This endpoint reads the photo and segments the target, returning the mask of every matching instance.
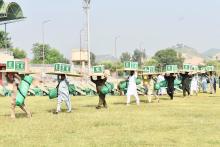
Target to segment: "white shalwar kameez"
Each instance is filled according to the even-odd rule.
[[[62,80],[59,85],[58,90],[58,101],[57,108],[57,112],[60,112],[61,110],[62,101],[65,101],[67,108],[67,112],[71,112],[71,104],[69,91],[67,82],[66,80]]]
[[[191,82],[191,86],[190,91],[191,89],[191,95],[193,95],[194,91],[197,95],[198,93],[199,84],[198,86],[199,78],[197,75],[193,77]]]
[[[140,102],[137,92],[137,88],[136,81],[137,75],[133,74],[135,75],[129,77],[129,80],[127,92],[127,105],[131,104],[130,103],[130,97],[133,95],[136,99],[137,106],[138,104],[139,106]]]

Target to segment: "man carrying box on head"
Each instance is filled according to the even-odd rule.
[[[66,78],[66,75],[64,74],[59,74],[61,75],[57,75],[58,83],[57,87],[58,91],[57,109],[55,113],[56,114],[57,114],[62,111],[61,110],[62,101],[65,101],[67,108],[67,112],[70,113],[71,111],[71,100],[69,91],[68,86],[69,88],[69,83]]]
[[[128,78],[129,83],[128,81],[127,97],[127,106],[131,105],[130,104],[130,97],[133,95],[136,99],[136,104],[139,105],[140,103],[139,97],[137,91],[137,87],[136,83],[137,73],[134,71],[130,71],[130,76]]]
[[[177,65],[166,65],[166,75],[165,73],[164,77],[167,83],[167,93],[170,97],[171,100],[173,100],[174,92],[175,88],[174,87],[174,82],[176,78],[176,75],[173,73],[177,73],[178,68]]]
[[[183,95],[185,98],[186,94],[186,91],[189,97],[190,93],[190,85],[192,77],[192,76],[188,71],[186,72],[183,74],[184,73],[180,73],[180,75],[182,78],[182,83]]]
[[[51,72],[45,74],[51,75],[55,75],[57,76],[58,84],[56,88],[51,90],[49,93],[49,99],[58,98],[57,103],[57,108],[55,112],[52,113],[57,114],[60,112],[61,112],[61,106],[63,101],[65,101],[67,108],[67,113],[70,113],[71,111],[71,99],[70,95],[71,91],[70,92],[71,87],[66,77],[68,76],[75,77],[82,77],[82,75],[76,73],[72,73],[71,70],[71,66],[70,64],[60,63],[55,63],[54,66],[54,70],[55,71]]]
[[[167,93],[170,97],[171,100],[173,100],[175,88],[174,87],[174,82],[176,78],[176,75],[173,73],[167,73],[169,74],[166,73],[164,77],[167,82]]]
[[[109,72],[108,74],[107,69],[104,73],[103,75],[103,72],[104,68],[100,66],[101,67],[93,67],[96,68],[100,68],[99,73],[92,73],[94,74],[90,76],[90,80],[96,85],[97,92],[99,96],[99,102],[97,106],[96,105],[96,109],[101,109],[103,105],[104,108],[108,108],[107,105],[107,103],[105,99],[106,95],[101,92],[102,87],[104,86],[107,80],[107,79]],[[96,79],[93,79],[93,76],[96,76]]]

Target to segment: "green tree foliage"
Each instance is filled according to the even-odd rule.
[[[5,31],[0,31],[0,48],[12,48],[12,44],[10,38],[8,37],[8,33],[3,32]]]
[[[106,61],[102,62],[99,64],[104,65],[105,69],[107,69],[111,71],[112,72],[116,72],[117,69],[122,69],[123,67],[123,63],[121,62],[115,62],[109,61]]]
[[[206,61],[205,64],[207,66],[214,66],[216,70],[219,70],[220,68],[220,62],[216,60],[208,60],[210,61]]]
[[[166,50],[161,50],[156,53],[153,58],[154,59],[156,60],[161,67],[165,67],[167,65],[179,65],[177,66],[182,67],[182,65],[184,61],[184,59],[181,54],[177,53],[175,50],[171,49],[164,49]]]
[[[9,50],[13,52],[13,54],[14,58],[21,59],[26,58],[27,57],[27,53],[23,50],[18,48],[12,48]]]
[[[60,53],[57,49],[53,48],[52,48],[47,44],[45,45],[44,46],[44,52],[45,64],[63,63],[69,63],[68,59],[65,58],[63,54]],[[43,44],[36,43],[33,45],[32,52],[34,56],[32,60],[32,63],[37,64],[42,64],[43,62]]]
[[[158,66],[158,64],[159,64],[157,60],[153,59],[148,59],[150,60],[145,60],[144,65],[145,66]]]
[[[122,63],[126,61],[130,61],[131,60],[131,56],[129,52],[125,52],[121,54],[120,59]]]
[[[145,52],[142,51],[138,49],[135,49],[132,57],[133,61],[135,61],[139,63],[140,66],[142,64],[140,63],[144,63],[143,62],[146,57],[146,56]]]

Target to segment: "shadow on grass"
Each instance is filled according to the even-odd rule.
[[[27,114],[25,113],[17,113],[15,114],[16,118],[27,118]],[[10,119],[11,115],[12,114],[3,114],[5,115],[0,115],[1,116],[5,117],[9,117]],[[31,113],[33,117],[33,115],[36,113]]]
[[[214,97],[212,98],[218,97],[220,96],[215,95],[211,95],[207,97]]]
[[[56,109],[48,109],[50,110],[46,110],[46,112],[51,113],[55,113],[56,111]],[[67,109],[61,109],[61,113],[63,113],[67,112]],[[70,110],[75,111],[79,109],[73,108]]]
[[[94,108],[98,105],[83,105],[85,106],[81,106],[84,107],[93,108],[94,106]]]

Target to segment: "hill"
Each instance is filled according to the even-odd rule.
[[[204,64],[204,59],[202,55],[203,54],[201,54],[195,49],[191,47],[187,46],[183,44],[177,44],[177,45],[170,47],[179,53],[181,53],[185,60],[185,61],[183,62],[188,63],[195,65]]]
[[[202,53],[202,56],[206,59],[213,59],[213,57],[220,53],[220,49],[212,48]]]

